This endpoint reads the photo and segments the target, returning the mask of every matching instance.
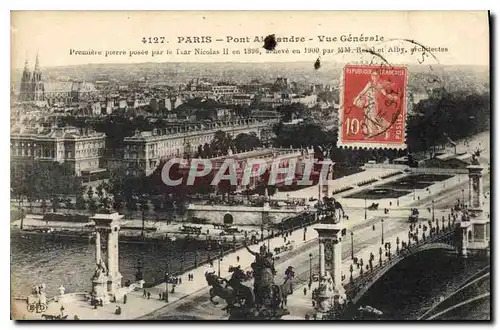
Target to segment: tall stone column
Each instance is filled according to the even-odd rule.
[[[95,237],[96,253],[96,264],[100,264],[101,260],[102,260],[101,249],[101,237],[99,231],[96,231]]]
[[[325,275],[325,246],[324,242],[320,240],[319,247],[319,262],[320,268],[319,275],[320,277],[324,277]]]
[[[111,283],[109,290],[112,293],[116,292],[117,289],[121,287],[121,279],[122,277],[119,271],[119,262],[118,239],[118,228],[112,226],[112,230],[108,234],[108,260],[109,276]]]
[[[468,206],[469,208],[472,207],[473,203],[473,180],[472,176],[469,176],[468,189]]]
[[[332,275],[335,287],[335,289],[340,290],[341,288],[343,292],[341,275],[342,265],[342,258],[340,241],[336,239],[334,239],[332,243],[332,257],[333,255],[332,262]]]

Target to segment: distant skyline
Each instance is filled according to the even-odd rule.
[[[355,47],[403,46],[409,49],[413,44],[401,41],[386,41],[395,38],[412,39],[426,46],[447,48],[448,52],[434,52],[440,64],[459,65],[489,65],[489,29],[487,12],[315,12],[136,12],[132,11],[100,12],[88,11],[76,12],[28,11],[11,14],[11,61],[13,69],[22,69],[27,58],[32,68],[38,51],[42,68],[91,64],[117,64],[154,62],[158,63],[173,62],[249,62],[253,63],[302,61],[313,63],[319,55],[322,61],[344,63],[370,59],[372,55],[364,54],[306,54],[303,48],[337,49],[344,46]],[[230,51],[238,49],[242,52],[245,47],[262,49],[262,42],[237,43],[215,42],[217,38],[225,39],[228,35],[234,38],[264,36],[274,34],[278,37],[305,37],[307,41],[296,43],[279,43],[277,49],[301,49],[301,54],[225,55],[177,55],[175,50],[200,48],[218,50],[227,47]],[[148,50],[150,55],[142,57],[69,55],[70,49],[85,51],[90,50]],[[321,42],[317,39],[320,35],[332,37],[349,36],[376,36],[384,38],[384,42]],[[417,64],[421,59],[421,53],[400,55],[396,52],[382,54],[390,63],[405,64]],[[212,36],[212,43],[192,44],[178,44],[179,37],[185,38],[189,36]],[[144,45],[141,41],[143,37],[164,37],[165,43],[161,45]],[[152,50],[174,51],[172,55],[151,57]],[[436,60],[429,57],[426,63],[437,64]]]

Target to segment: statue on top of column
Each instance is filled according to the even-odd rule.
[[[480,155],[483,150],[482,150],[478,148],[472,153],[472,159],[471,164],[474,165],[480,165],[479,160]]]

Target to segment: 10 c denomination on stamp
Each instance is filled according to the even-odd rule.
[[[359,65],[346,65],[343,70],[340,97],[338,145],[348,147],[375,148],[387,148],[406,149],[406,101],[408,69],[403,66]]]

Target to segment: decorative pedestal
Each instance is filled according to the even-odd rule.
[[[459,226],[460,226],[462,236],[460,253],[462,257],[467,258],[468,252],[468,241],[469,243],[468,235],[471,229],[471,222],[469,221],[461,221]]]
[[[105,304],[109,303],[108,284],[108,280],[107,276],[103,275],[101,276],[93,279],[92,282],[92,291],[91,295],[92,299],[99,301],[102,301],[104,305]]]

